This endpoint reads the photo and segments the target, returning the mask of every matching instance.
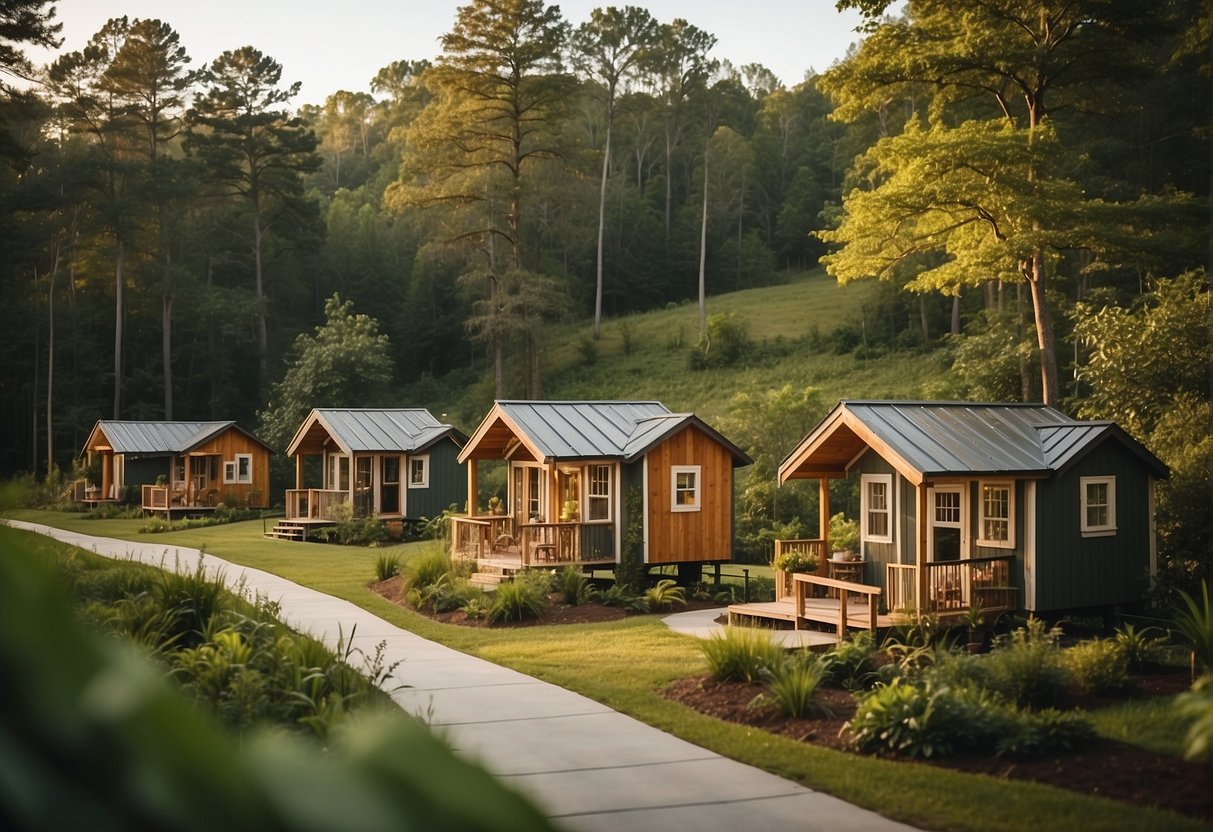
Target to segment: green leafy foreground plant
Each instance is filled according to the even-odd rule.
[[[0,711],[0,771],[21,772],[20,778],[0,777],[0,802],[6,829],[223,829],[228,832],[333,829],[361,832],[386,828],[493,830],[551,830],[548,820],[524,799],[502,787],[483,770],[459,760],[420,723],[399,713],[378,713],[349,720],[330,736],[327,753],[317,753],[317,743],[277,732],[254,732],[238,742],[189,705],[144,658],[119,641],[84,631],[57,584],[30,552],[16,549],[17,534],[1,529],[4,552],[0,560],[0,664],[5,670],[5,705]]]
[[[783,663],[783,651],[781,647],[773,643],[766,631],[758,628],[727,626],[723,631],[699,642],[699,647],[708,663],[710,676],[717,681],[737,681],[752,682],[759,678],[762,671],[773,671]]]

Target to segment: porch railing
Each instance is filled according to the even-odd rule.
[[[930,614],[962,612],[974,607],[987,610],[1016,609],[1018,598],[1017,589],[1011,582],[1011,556],[1002,556],[930,563],[925,565],[926,598],[919,598],[918,566],[908,564],[886,564],[886,577],[888,606],[891,611],[919,610]]]
[[[335,520],[334,508],[348,501],[349,495],[347,491],[316,489],[287,489],[285,501],[285,516],[287,520],[298,519]]]
[[[818,575],[802,573],[793,573],[793,601],[795,613],[794,626],[799,629],[800,621],[805,618],[806,597],[812,592],[814,587],[823,587],[826,591],[837,594],[839,602],[839,616],[837,622],[837,632],[840,639],[845,637],[849,624],[849,598],[853,594],[866,596],[865,623],[867,629],[874,633],[877,628],[879,600],[882,591],[881,587],[823,577]]]
[[[614,524],[585,524],[580,522],[515,524],[510,516],[489,516],[451,517],[452,557],[466,559],[517,560],[520,566],[538,566],[577,563],[614,562]]]
[[[782,554],[797,553],[816,556],[819,564],[823,562],[826,541],[821,539],[804,539],[782,540],[776,539],[775,544],[775,558],[778,559]],[[791,597],[793,593],[792,573],[773,569],[775,587],[776,601],[782,601]]]

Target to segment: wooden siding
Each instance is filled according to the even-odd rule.
[[[219,500],[229,505],[245,505],[256,508],[266,508],[269,504],[269,453],[264,447],[239,430],[228,428],[190,451],[188,455],[218,455],[220,459],[219,478],[213,486],[219,491]],[[252,483],[223,483],[224,463],[235,460],[237,454],[248,454],[252,456]]]
[[[1094,449],[1061,476],[1039,483],[1037,487],[1036,610],[1041,612],[1130,603],[1142,600],[1148,584],[1150,542],[1149,475],[1138,459],[1117,442],[1108,441]],[[1116,476],[1116,533],[1105,537],[1082,537],[1080,525],[1080,477],[1109,475]]]
[[[405,514],[408,519],[433,518],[453,504],[457,505],[457,510],[462,511],[467,502],[468,492],[468,479],[465,466],[458,463],[457,458],[461,448],[448,436],[416,456],[429,454],[428,488],[407,488],[408,469],[407,460],[401,471],[402,489],[407,492]]]
[[[892,474],[895,493],[892,497],[891,504],[894,514],[890,519],[893,536],[893,543],[861,542],[862,555],[865,561],[863,571],[864,579],[873,585],[884,587],[887,563],[913,563],[913,488],[897,473],[893,467],[870,448],[851,468],[850,477],[854,477],[857,484],[857,504],[863,506],[861,475],[866,474]],[[908,492],[910,501],[909,526],[903,521],[906,516],[903,504]],[[909,557],[903,559],[899,553],[908,549]],[[862,528],[863,516],[857,518]]]
[[[646,537],[648,544],[648,562],[652,564],[731,560],[733,539],[733,458],[728,450],[697,429],[688,426],[646,454],[647,476],[647,500]],[[671,512],[671,466],[700,465],[700,511]]]

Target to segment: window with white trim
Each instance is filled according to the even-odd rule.
[[[1015,493],[1014,483],[1004,482],[981,482],[980,487],[980,530],[977,545],[999,548],[1014,548],[1015,543],[1014,530]]]
[[[1080,513],[1081,533],[1085,536],[1104,536],[1116,534],[1116,497],[1114,476],[1080,477]]]
[[[701,475],[701,466],[671,466],[671,512],[701,511],[701,497],[700,493]]]
[[[862,474],[861,479],[861,537],[866,542],[893,543],[893,518],[892,514],[893,496],[892,474]]]
[[[588,488],[587,492],[588,510],[587,521],[609,521],[611,517],[610,499],[611,495],[611,465],[589,465],[588,470]]]
[[[252,454],[236,454],[234,460],[224,461],[224,484],[248,484],[252,482]]]
[[[417,456],[409,457],[408,464],[409,475],[408,484],[408,488],[428,488],[429,458],[428,454]]]

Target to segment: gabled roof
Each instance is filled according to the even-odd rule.
[[[1021,477],[1045,477],[1071,464],[1109,437],[1122,442],[1159,476],[1166,476],[1166,467],[1150,452],[1110,422],[1079,422],[1052,408],[1039,404],[889,401],[841,401],[780,465],[779,481],[797,477],[841,476],[864,449],[871,447],[914,484],[939,476],[1011,475]]]
[[[132,456],[162,456],[186,453],[208,441],[229,428],[238,430],[269,450],[265,443],[240,427],[233,421],[150,421],[98,420],[85,445],[85,449],[94,445],[94,438],[100,432],[107,440],[114,453]]]
[[[500,459],[510,455],[519,444],[536,460],[620,459],[626,462],[633,461],[684,427],[692,425],[728,449],[737,465],[749,464],[751,460],[741,449],[693,414],[673,413],[657,401],[508,401],[498,401],[472,435],[460,456],[461,463],[470,458]]]
[[[387,452],[418,453],[448,435],[461,446],[467,437],[451,425],[441,423],[425,408],[316,408],[311,411],[296,433],[287,449],[287,455],[294,455],[307,445],[318,445],[325,439],[332,440],[345,454]]]

